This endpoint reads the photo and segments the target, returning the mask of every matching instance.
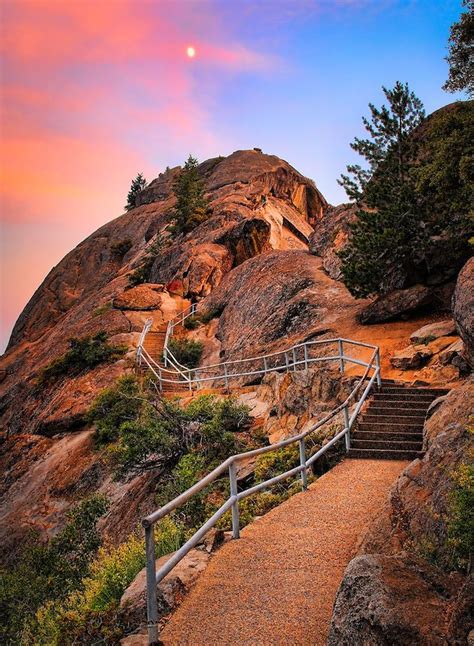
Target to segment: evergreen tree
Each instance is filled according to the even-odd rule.
[[[453,24],[450,29],[449,46],[449,52],[446,59],[449,65],[449,76],[442,89],[451,92],[461,91],[465,90],[470,97],[474,96],[474,0],[463,0],[463,6],[467,7],[467,12],[462,12],[459,21]]]
[[[412,171],[416,158],[416,140],[413,136],[414,131],[424,118],[422,102],[409,90],[408,85],[397,82],[393,89],[382,88],[389,105],[378,108],[369,103],[371,119],[363,118],[364,125],[371,139],[356,139],[350,146],[366,160],[367,166],[353,165],[347,166],[348,174],[341,176],[340,184],[344,187],[349,197],[359,204],[358,220],[351,226],[351,234],[347,245],[341,253],[343,281],[355,297],[364,297],[378,293],[385,293],[403,285],[425,243],[424,225],[419,216],[415,186]]]
[[[190,155],[176,181],[173,188],[177,201],[172,215],[173,225],[171,229],[173,233],[177,235],[189,232],[209,217],[210,213],[209,204],[205,194],[205,185],[198,172],[198,161]]]
[[[139,173],[136,178],[132,181],[130,189],[127,196],[127,203],[125,209],[128,211],[135,208],[135,200],[137,195],[145,188],[147,183],[145,178],[143,177],[142,173]]]

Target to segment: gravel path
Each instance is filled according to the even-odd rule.
[[[407,463],[396,461],[346,459],[311,485],[308,491],[296,495],[244,529],[239,540],[226,543],[214,557],[194,588],[189,594],[164,628],[161,639],[166,646],[268,646],[325,645],[334,599],[346,566],[355,553],[357,545],[371,520],[382,507],[391,485]]]

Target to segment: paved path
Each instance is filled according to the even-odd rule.
[[[214,557],[194,588],[185,599],[162,632],[162,641],[167,646],[268,646],[325,645],[335,596],[345,569],[371,520],[382,508],[390,487],[407,462],[397,461],[346,459],[315,482],[307,492],[296,495],[244,529],[239,540],[226,543]]]

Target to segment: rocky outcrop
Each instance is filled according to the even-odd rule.
[[[342,204],[336,207],[329,207],[324,213],[320,220],[316,223],[314,231],[309,240],[309,248],[310,252],[322,258],[324,268],[331,277],[338,280],[341,280],[341,262],[337,252],[343,249],[347,241],[350,231],[350,224],[356,220],[357,207],[353,204]]]
[[[341,316],[351,317],[363,306],[353,300],[343,285],[331,279],[321,269],[319,260],[304,251],[280,251],[258,256],[247,261],[228,274],[211,296],[200,304],[199,311],[216,311],[221,313],[215,334],[220,343],[221,357],[230,358],[237,356],[254,356],[264,350],[268,352],[273,349],[309,338],[323,337],[333,330]]]
[[[426,451],[422,459],[413,461],[396,481],[385,509],[373,523],[359,550],[360,555],[349,564],[336,599],[329,644],[354,644],[355,631],[359,629],[369,644],[464,644],[471,626],[466,619],[466,609],[474,600],[472,586],[468,578],[453,571],[452,550],[448,542],[448,523],[452,515],[450,493],[453,487],[452,471],[465,461],[472,450],[472,435],[469,430],[474,392],[474,379],[451,391],[431,412],[424,429]],[[428,554],[436,567],[427,562]]]
[[[410,336],[410,340],[414,345],[421,342],[430,341],[442,337],[453,336],[456,332],[456,328],[453,320],[450,319],[445,320],[426,325],[413,332]]]
[[[333,619],[327,642],[329,646],[351,646],[358,644],[385,646],[416,646],[423,644],[443,646],[448,643],[446,633],[446,619],[459,593],[459,580],[443,577],[437,569],[420,559],[408,556],[386,556],[377,554],[359,556],[352,560],[347,569],[335,603]]]
[[[160,294],[163,290],[163,285],[150,284],[143,284],[127,290],[115,297],[113,301],[113,307],[117,309],[126,310],[150,310],[159,309],[162,302],[162,298]]]
[[[450,284],[440,287],[433,287],[419,284],[405,289],[395,290],[386,295],[379,297],[361,312],[359,319],[362,324],[372,324],[395,319],[412,314],[429,306],[433,309],[444,311],[450,309],[450,300],[452,292],[454,286]]]
[[[453,314],[458,332],[464,343],[464,355],[471,368],[474,367],[474,258],[471,258],[465,265],[461,271],[457,281],[453,299]]]

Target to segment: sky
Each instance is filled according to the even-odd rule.
[[[0,7],[1,109],[0,130],[1,296],[0,351],[4,349],[16,318],[50,269],[71,249],[101,225],[121,214],[132,178],[142,171],[149,182],[167,167],[181,164],[190,153],[202,160],[255,146],[285,159],[311,179],[333,205],[347,199],[336,180],[347,164],[357,160],[348,143],[363,132],[361,117],[368,113],[368,102],[383,103],[381,85],[391,87],[397,80],[406,81],[422,100],[428,113],[463,96],[447,94],[440,89],[447,77],[446,48],[450,25],[459,18],[461,0],[3,0]],[[189,46],[195,49],[194,57],[187,56]]]

